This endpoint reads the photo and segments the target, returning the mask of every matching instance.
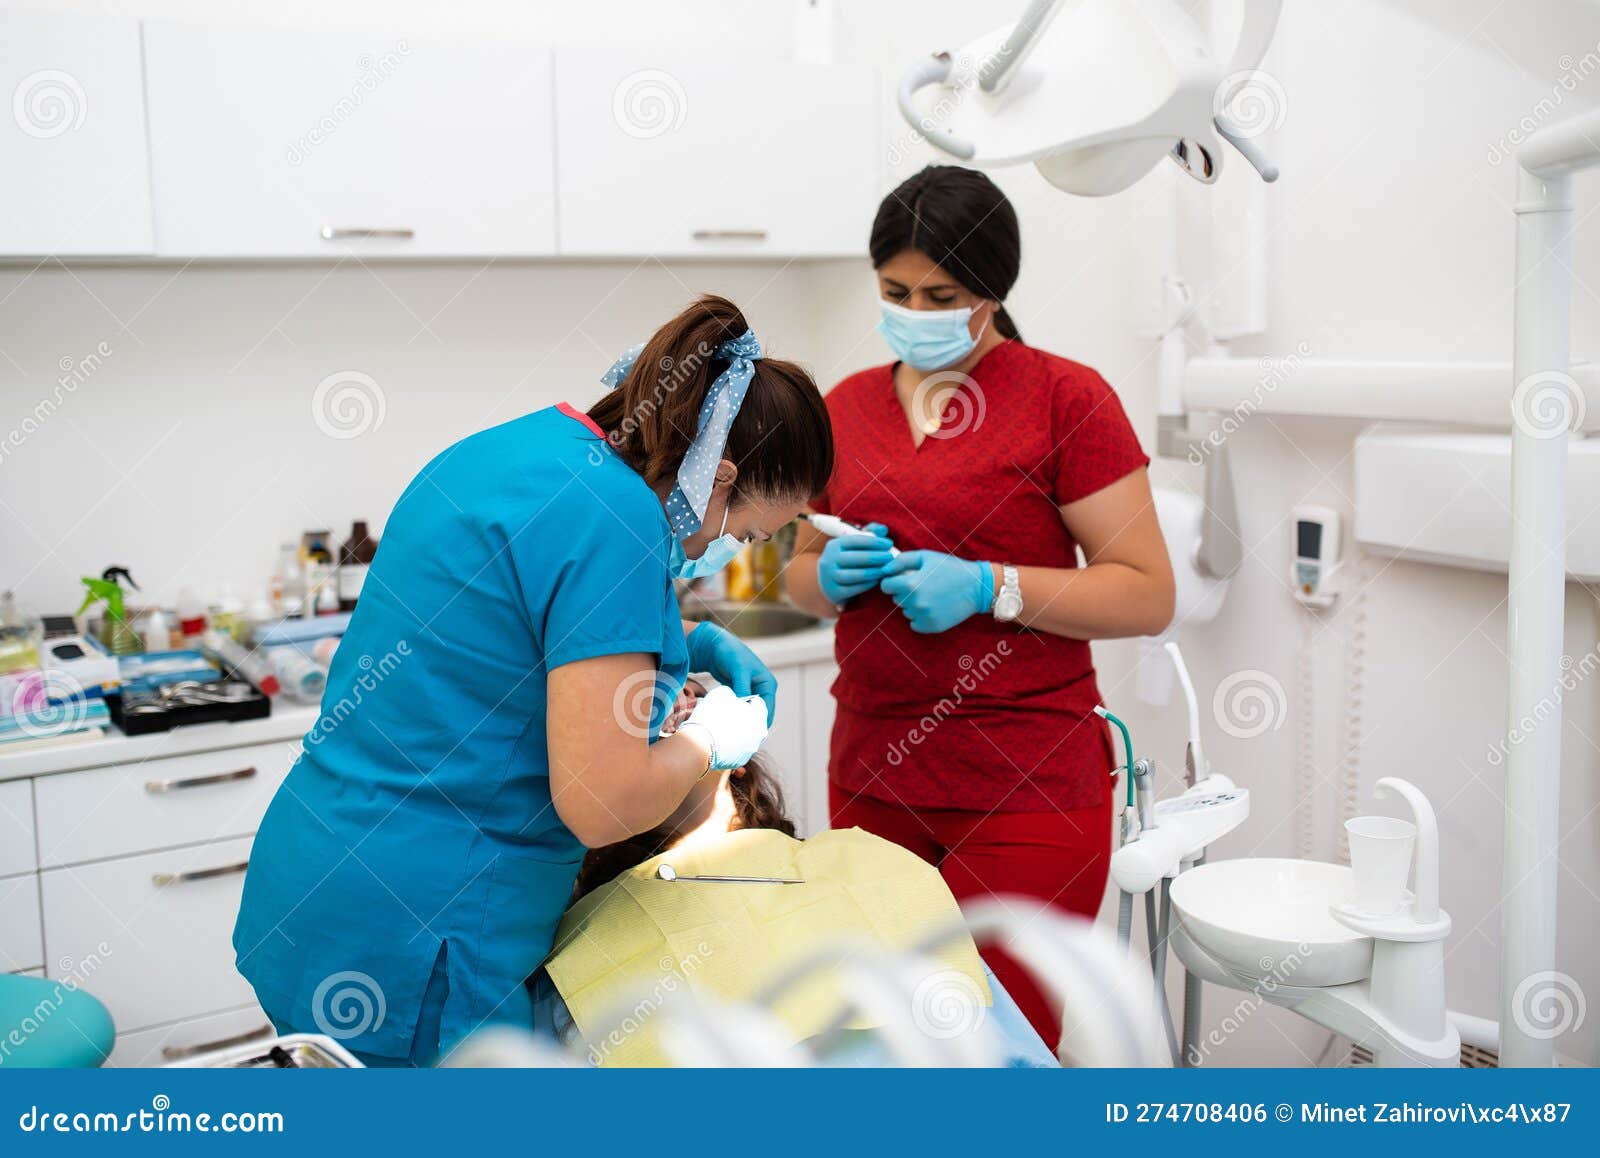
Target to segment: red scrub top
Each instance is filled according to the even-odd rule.
[[[875,589],[848,602],[836,628],[837,712],[831,745],[830,780],[844,792],[924,808],[1040,813],[1103,804],[1113,763],[1106,727],[1091,711],[1100,700],[1088,643],[998,622],[982,613],[941,634],[918,635],[888,596]],[[1112,387],[1093,369],[1010,340],[985,354],[944,412],[941,429],[916,446],[894,389],[891,365],[868,369],[843,380],[826,396],[836,443],[835,473],[812,507],[856,523],[883,522],[900,549],[933,549],[968,559],[1056,568],[1077,567],[1076,545],[1058,510],[1122,478],[1149,463]]]

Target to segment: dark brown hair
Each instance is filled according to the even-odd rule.
[[[650,336],[626,378],[588,411],[589,417],[604,430],[615,451],[655,489],[673,478],[698,429],[700,408],[711,385],[729,364],[714,353],[722,343],[742,336],[750,328],[740,309],[725,298],[706,294]],[[764,357],[755,361],[755,373],[729,434],[724,455],[738,466],[733,495],[777,499],[808,499],[824,490],[833,470],[834,444],[826,406],[810,374],[793,362]]]
[[[875,269],[909,248],[926,256],[972,293],[1000,304],[995,315],[995,329],[1005,338],[1020,338],[1019,330],[1002,304],[1018,278],[1020,267],[1020,232],[1016,213],[1008,198],[984,173],[956,166],[927,166],[901,184],[881,202],[870,234],[869,253]]]
[[[588,850],[575,883],[572,901],[576,900],[634,867],[667,850],[684,834],[670,825],[666,824],[619,842]],[[735,808],[735,826],[739,829],[772,829],[794,837],[795,823],[788,817],[781,787],[773,773],[765,767],[759,756],[753,758],[740,773],[730,778],[729,785]]]

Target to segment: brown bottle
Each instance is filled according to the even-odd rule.
[[[369,567],[374,558],[379,543],[369,535],[366,521],[354,521],[350,535],[340,549],[338,575],[339,606],[342,611],[352,611],[366,579]]]

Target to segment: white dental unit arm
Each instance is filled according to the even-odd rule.
[[[1174,665],[1187,707],[1189,732],[1185,755],[1186,792],[1139,809],[1139,825],[1111,857],[1111,876],[1121,891],[1134,895],[1146,893],[1164,879],[1174,877],[1185,864],[1203,857],[1207,846],[1242,823],[1249,815],[1249,791],[1236,786],[1229,777],[1213,771],[1203,753],[1198,699],[1178,646],[1170,641],[1164,646]],[[1142,792],[1153,791],[1153,786],[1140,785]]]
[[[979,168],[1032,163],[1049,182],[1071,193],[1098,197],[1126,189],[1166,156],[1204,185],[1215,182],[1224,161],[1219,139],[1228,141],[1270,183],[1278,170],[1217,108],[1224,80],[1258,65],[1276,26],[1282,0],[1245,0],[1240,34],[1227,61],[1215,56],[1203,30],[1175,0],[1032,0],[1021,17],[952,53],[942,51],[917,63],[902,77],[897,96],[902,117],[935,148]]]

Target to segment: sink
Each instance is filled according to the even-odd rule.
[[[1176,876],[1171,887],[1171,898],[1181,931],[1200,949],[1240,976],[1253,980],[1270,979],[1285,986],[1328,987],[1360,981],[1371,973],[1373,941],[1334,920],[1328,906],[1351,900],[1354,880],[1348,866],[1298,859],[1250,858],[1207,863]]]
[[[711,621],[743,638],[752,639],[787,635],[812,629],[824,622],[819,618],[788,604],[778,603],[705,602],[686,597],[681,604],[681,617],[690,622]]]

